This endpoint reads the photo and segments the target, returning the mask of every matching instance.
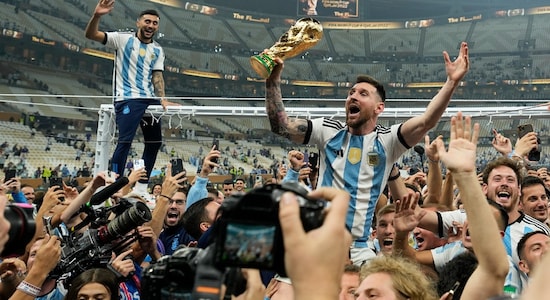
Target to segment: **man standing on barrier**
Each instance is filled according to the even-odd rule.
[[[111,160],[111,171],[119,174],[123,174],[126,161],[138,124],[141,128],[143,133],[145,146],[142,158],[144,162],[148,179],[154,166],[158,152],[162,144],[161,125],[160,120],[156,120],[151,116],[143,116],[149,105],[162,105],[165,110],[167,105],[178,105],[165,99],[165,87],[163,75],[165,55],[162,48],[153,38],[159,27],[160,18],[158,12],[154,10],[145,10],[141,12],[136,22],[137,32],[107,32],[99,31],[99,23],[101,16],[110,13],[114,6],[116,0],[100,0],[86,28],[85,34],[87,38],[101,43],[116,50],[113,77],[113,92],[116,121],[119,132],[117,145]],[[136,184],[135,193],[144,194],[147,189],[147,180],[141,180]]]

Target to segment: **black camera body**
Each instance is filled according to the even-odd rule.
[[[109,263],[113,250],[117,253],[121,252],[119,248],[125,247],[129,243],[133,241],[134,235],[126,236],[131,230],[151,220],[152,216],[150,211],[146,204],[138,201],[134,204],[129,204],[128,199],[122,199],[120,203],[106,210],[101,208],[96,211],[89,209],[90,216],[92,217],[89,223],[86,220],[82,222],[91,224],[90,228],[85,231],[81,234],[75,234],[76,230],[69,235],[62,238],[62,249],[61,258],[58,264],[49,276],[56,278],[62,277],[68,285],[70,283],[70,279],[88,269],[96,267],[104,267]],[[118,212],[113,220],[108,221],[108,212]]]
[[[180,247],[170,256],[165,256],[160,259],[154,264],[143,270],[142,277],[142,283],[141,298],[146,299],[191,299],[191,295],[193,290],[196,272],[198,263],[204,255],[206,250],[194,247]]]
[[[279,219],[279,203],[281,195],[288,191],[297,195],[300,203],[300,216],[305,232],[320,227],[324,219],[324,211],[328,203],[323,200],[315,200],[307,198],[307,190],[294,181],[280,185],[271,184],[254,189],[243,195],[234,195],[225,199],[220,209],[221,215],[213,226],[211,238],[212,243],[205,249],[182,247],[176,250],[172,256],[164,256],[158,262],[147,267],[142,274],[142,288],[141,293],[143,299],[220,299],[218,293],[222,280],[227,285],[226,294],[238,295],[244,291],[247,284],[240,274],[240,268],[252,268],[275,271],[282,276],[286,276],[284,265],[284,244]]]
[[[226,199],[221,206],[221,215],[215,225],[213,233],[214,249],[214,264],[218,269],[223,270],[228,267],[251,268],[275,271],[282,276],[286,276],[284,265],[284,244],[279,219],[279,203],[281,195],[286,192],[292,192],[297,195],[300,206],[300,216],[305,232],[322,226],[324,218],[324,211],[327,206],[327,202],[323,200],[314,200],[307,197],[308,191],[296,182],[288,182],[280,185],[276,184],[271,184],[252,190],[245,194],[232,196]]]

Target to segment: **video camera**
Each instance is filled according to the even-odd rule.
[[[275,271],[282,276],[286,276],[284,264],[284,244],[279,219],[279,201],[283,193],[291,192],[298,196],[300,207],[300,217],[305,231],[309,231],[321,226],[324,219],[324,211],[328,204],[323,200],[316,200],[307,198],[307,190],[297,183],[293,182],[279,184],[270,184],[254,189],[243,195],[234,195],[225,199],[220,209],[220,217],[213,226],[212,233],[212,244],[204,250],[189,248],[178,249],[171,257],[164,257],[156,263],[145,269],[142,278],[142,296],[147,299],[157,298],[164,299],[216,299],[207,295],[208,290],[217,291],[219,287],[216,282],[222,283],[221,277],[228,270],[242,268],[252,268]]]
[[[135,235],[126,235],[133,229],[151,220],[152,217],[150,209],[143,202],[137,201],[133,205],[129,199],[122,198],[118,204],[109,208],[102,207],[94,211],[91,206],[86,206],[82,209],[89,215],[78,227],[72,228],[69,236],[62,236],[62,250],[60,262],[49,276],[56,278],[64,279],[66,284],[70,284],[70,279],[88,269],[96,267],[106,267],[110,260],[112,252],[119,253],[131,243],[135,241]],[[79,229],[88,224],[91,227],[81,234],[77,233]],[[117,216],[109,222],[108,218],[111,212]]]

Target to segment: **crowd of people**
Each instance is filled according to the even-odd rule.
[[[550,244],[549,211],[550,177],[546,168],[533,169],[532,152],[540,148],[537,132],[527,132],[514,142],[494,129],[493,147],[502,156],[486,163],[481,171],[477,163],[480,126],[460,112],[453,116],[448,134],[431,140],[427,134],[436,126],[470,67],[468,43],[461,43],[458,55],[452,60],[447,52],[442,53],[447,80],[422,113],[403,122],[386,127],[378,124],[378,116],[384,112],[386,95],[384,85],[370,76],[358,75],[345,100],[346,122],[325,118],[289,118],[285,110],[281,89],[284,60],[275,57],[275,67],[266,82],[266,111],[273,132],[296,143],[313,145],[319,150],[318,157],[295,149],[288,151],[285,164],[278,164],[276,175],[269,180],[255,180],[252,185],[238,174],[220,187],[211,184],[209,178],[223,163],[224,155],[216,144],[206,150],[196,177],[190,182],[185,171],[172,164],[165,166],[161,184],[152,185],[151,176],[162,141],[159,121],[142,114],[149,105],[175,106],[164,98],[164,54],[153,38],[159,27],[160,16],[155,10],[145,10],[138,16],[136,33],[104,32],[99,30],[99,19],[113,9],[115,0],[100,0],[86,29],[86,37],[116,49],[114,83],[117,126],[120,133],[109,171],[100,172],[84,185],[76,187],[61,181],[52,185],[40,196],[17,177],[3,179],[0,188],[0,299],[145,299],[144,291],[170,298],[219,299],[386,299],[512,299],[521,295],[525,299],[543,299],[550,291],[545,281],[550,259],[546,252]],[[224,214],[240,209],[247,194],[256,191],[264,193],[275,187],[268,196],[270,207],[256,207],[259,215],[268,211],[275,214],[263,221],[252,215]],[[414,147],[421,147],[427,158],[428,172],[403,172],[396,163],[405,152]],[[132,165],[129,174],[125,173],[127,157],[138,126],[143,130],[145,146],[143,161]],[[175,255],[180,261],[160,286],[144,286],[145,279],[173,266],[165,262]],[[243,258],[256,269],[220,264],[224,257]],[[20,236],[22,219],[34,218],[34,231]],[[197,258],[181,255],[180,249],[203,249],[206,254]],[[313,223],[309,200],[325,209]],[[16,206],[31,212],[16,221],[11,213]],[[229,271],[234,271],[246,283],[238,289]],[[12,248],[14,242],[26,242],[26,247]],[[219,248],[224,229],[228,242]],[[209,281],[205,284],[201,275],[204,267]],[[284,253],[282,262],[277,260],[279,253]]]

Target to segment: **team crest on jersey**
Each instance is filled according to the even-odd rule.
[[[144,57],[146,53],[146,50],[143,48],[141,48],[139,52],[139,55],[142,57]]]
[[[362,153],[360,148],[350,148],[349,152],[348,153],[348,161],[352,164],[356,164],[360,162],[361,160]]]

